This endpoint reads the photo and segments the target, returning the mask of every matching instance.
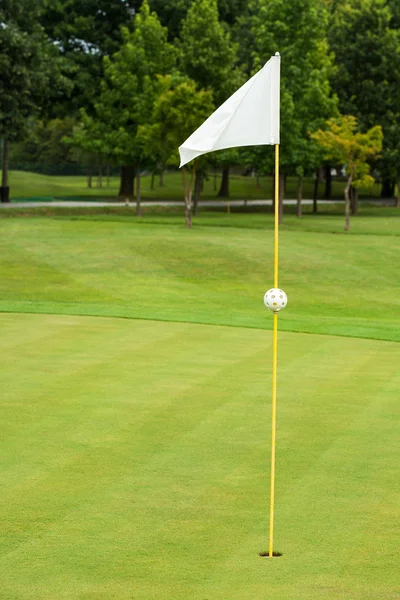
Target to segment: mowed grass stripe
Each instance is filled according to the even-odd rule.
[[[184,227],[134,224],[130,222],[38,220],[6,220],[1,223],[0,266],[2,270],[0,311],[11,311],[111,316],[167,321],[217,324],[270,329],[271,321],[262,303],[263,295],[272,282],[273,245],[271,232],[263,229],[200,227],[188,232]],[[399,236],[332,235],[300,231],[281,232],[280,266],[280,284],[288,294],[289,304],[280,322],[280,330],[382,339],[400,341],[398,318],[400,298],[393,292],[400,283],[396,257],[400,251]]]
[[[168,599],[264,600],[267,593],[279,600],[359,599],[396,598],[396,509],[399,489],[395,472],[398,411],[398,344],[387,342],[280,333],[276,545],[285,555],[271,563],[257,555],[267,546],[270,418],[270,335],[263,331],[183,324],[55,316],[2,314],[0,350],[6,358],[7,386],[3,395],[2,444],[4,485],[2,515],[1,598],[60,598],[137,600]]]

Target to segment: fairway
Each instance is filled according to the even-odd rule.
[[[268,548],[271,397],[271,319],[261,302],[271,277],[272,239],[268,215],[204,215],[190,232],[175,218],[146,217],[139,223],[118,214],[1,219],[0,339],[2,391],[1,396],[1,494],[0,599],[11,600],[398,600],[400,592],[398,577],[399,498],[398,463],[399,385],[398,271],[396,259],[399,251],[398,218],[373,217],[356,222],[354,235],[338,235],[336,216],[299,221],[288,219],[282,232],[281,285],[289,294],[289,306],[279,319],[278,413],[275,548],[284,555],[276,560],[258,556]]]

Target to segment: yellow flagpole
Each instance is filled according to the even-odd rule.
[[[275,474],[276,438],[276,402],[277,380],[277,348],[278,326],[278,314],[274,312],[273,319],[273,358],[272,381],[272,425],[271,460],[270,508],[270,526],[269,549],[269,557],[273,557],[274,521]],[[274,288],[278,288],[278,260],[279,238],[279,144],[275,144],[275,215],[274,238]]]

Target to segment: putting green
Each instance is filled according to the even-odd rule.
[[[284,556],[273,560],[257,555],[268,546],[271,332],[211,325],[58,315],[0,314],[2,367],[1,474],[2,481],[0,579],[0,598],[7,600],[129,600],[322,600],[393,600],[398,598],[398,434],[399,346],[396,342],[280,332],[279,365],[276,515],[276,547]]]

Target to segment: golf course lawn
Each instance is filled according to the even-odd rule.
[[[190,232],[174,218],[145,217],[140,223],[117,214],[0,219],[0,292],[1,412],[0,599],[9,600],[398,600],[400,592],[398,573],[399,506],[398,447],[400,369],[399,365],[399,218],[383,212],[354,222],[354,234],[342,235],[334,216],[287,221],[281,232],[281,286],[288,294],[289,306],[279,317],[278,416],[275,520],[275,549],[284,555],[273,559],[258,556],[268,548],[271,403],[271,318],[261,301],[272,280],[271,215],[221,215],[204,215]]]
[[[50,201],[57,198],[65,198],[76,199],[81,198],[92,199],[118,196],[120,181],[119,175],[111,177],[108,186],[104,176],[102,188],[97,187],[96,177],[93,178],[93,188],[87,188],[87,176],[62,176],[46,175],[24,171],[9,171],[11,201],[40,199]],[[151,184],[151,175],[144,175],[141,179],[141,191],[143,199],[179,200],[183,201],[182,177],[180,171],[165,173],[162,187],[159,183],[159,178],[156,176],[153,190]],[[230,198],[235,199],[256,199],[272,197],[272,176],[259,178],[258,185],[256,177],[235,175],[230,176]],[[204,183],[202,194],[202,199],[216,199],[220,184],[221,174],[219,170],[216,177],[210,172]],[[360,197],[379,198],[380,194],[380,184],[375,184],[371,187],[360,191]],[[345,180],[334,181],[332,183],[332,197],[342,199],[345,185]],[[303,187],[305,198],[312,198],[314,191],[314,177],[305,177]],[[286,184],[287,197],[296,198],[297,177],[289,177]],[[324,186],[320,184],[320,197],[324,192]]]

